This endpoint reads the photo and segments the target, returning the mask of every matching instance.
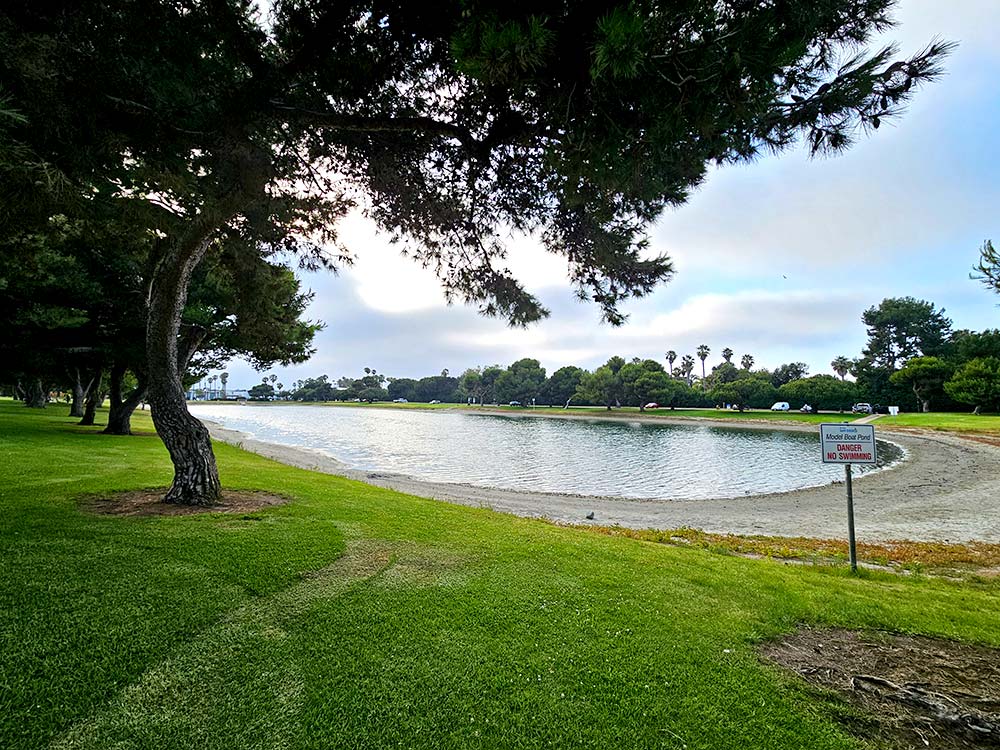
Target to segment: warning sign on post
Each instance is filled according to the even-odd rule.
[[[865,425],[836,423],[830,424],[820,424],[822,459],[823,463],[850,464],[876,464],[877,458],[874,425]]]

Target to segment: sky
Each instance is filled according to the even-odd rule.
[[[910,295],[942,306],[958,329],[1000,328],[1000,298],[969,277],[984,239],[1000,240],[1000,48],[993,35],[1000,26],[1000,0],[902,0],[894,14],[899,24],[885,38],[899,42],[902,54],[912,54],[936,37],[958,42],[943,78],[918,91],[906,113],[837,157],[810,159],[802,147],[749,164],[716,169],[684,206],[668,211],[651,230],[652,247],[673,257],[676,277],[645,298],[624,305],[630,320],[619,329],[600,323],[598,307],[575,299],[566,277],[565,264],[529,237],[511,237],[510,268],[551,311],[551,317],[526,329],[512,329],[459,303],[448,307],[432,273],[404,258],[360,215],[351,215],[339,231],[357,257],[355,265],[337,274],[301,272],[302,284],[316,294],[306,316],[327,325],[315,340],[316,354],[305,364],[268,370],[286,385],[305,377],[357,375],[367,366],[392,377],[419,377],[534,356],[550,372],[570,364],[593,369],[614,355],[663,360],[666,350],[693,355],[699,343],[712,348],[706,365],[718,364],[723,347],[754,356],[756,367],[773,367],[792,360],[808,363],[811,374],[831,373],[829,362],[838,355],[858,356],[867,339],[860,314],[886,297]],[[259,383],[260,375],[241,360],[228,365],[231,390]]]

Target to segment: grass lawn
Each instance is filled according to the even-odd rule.
[[[894,417],[883,416],[875,423],[879,427],[900,426],[947,431],[970,432],[980,432],[1000,434],[1000,415],[992,414],[984,414],[977,416],[970,413],[946,413],[942,412],[920,413],[904,413]]]
[[[846,709],[757,660],[755,645],[804,623],[917,632],[1000,646],[1000,582],[964,582],[870,571],[853,578],[842,568],[787,565],[579,530],[413,497],[334,477],[292,469],[223,444],[216,448],[226,486],[281,492],[293,501],[258,513],[138,518],[98,516],[82,511],[76,499],[89,493],[166,485],[171,473],[166,453],[142,414],[132,424],[148,434],[113,438],[75,425],[61,405],[37,412],[3,401],[0,420],[0,748],[538,748],[869,748],[836,720]]]

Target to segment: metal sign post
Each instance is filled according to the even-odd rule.
[[[852,463],[867,464],[877,464],[877,450],[874,430],[874,426],[844,423],[820,424],[822,460],[825,463],[837,463],[844,464],[847,495],[849,549],[850,566],[853,573],[857,572],[856,542],[853,497]]]
[[[856,543],[853,500],[852,475],[851,463],[845,464],[845,472],[847,495],[848,523],[849,547],[849,555],[850,565],[852,573],[857,573]]]

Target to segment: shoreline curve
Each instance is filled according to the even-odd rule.
[[[405,475],[355,469],[316,449],[262,441],[209,420],[202,420],[213,438],[291,466],[336,475],[417,496],[555,522],[648,529],[695,528],[712,533],[846,539],[846,503],[844,485],[840,482],[786,492],[715,500],[650,500],[512,490],[424,480]],[[901,446],[906,457],[886,469],[868,474],[855,487],[855,510],[858,539],[869,541],[909,540],[920,541],[1000,541],[1000,447],[949,435],[893,432],[878,438]],[[733,421],[732,426],[775,430],[775,425],[751,424]],[[795,431],[813,430],[813,425],[789,424],[777,428]]]

